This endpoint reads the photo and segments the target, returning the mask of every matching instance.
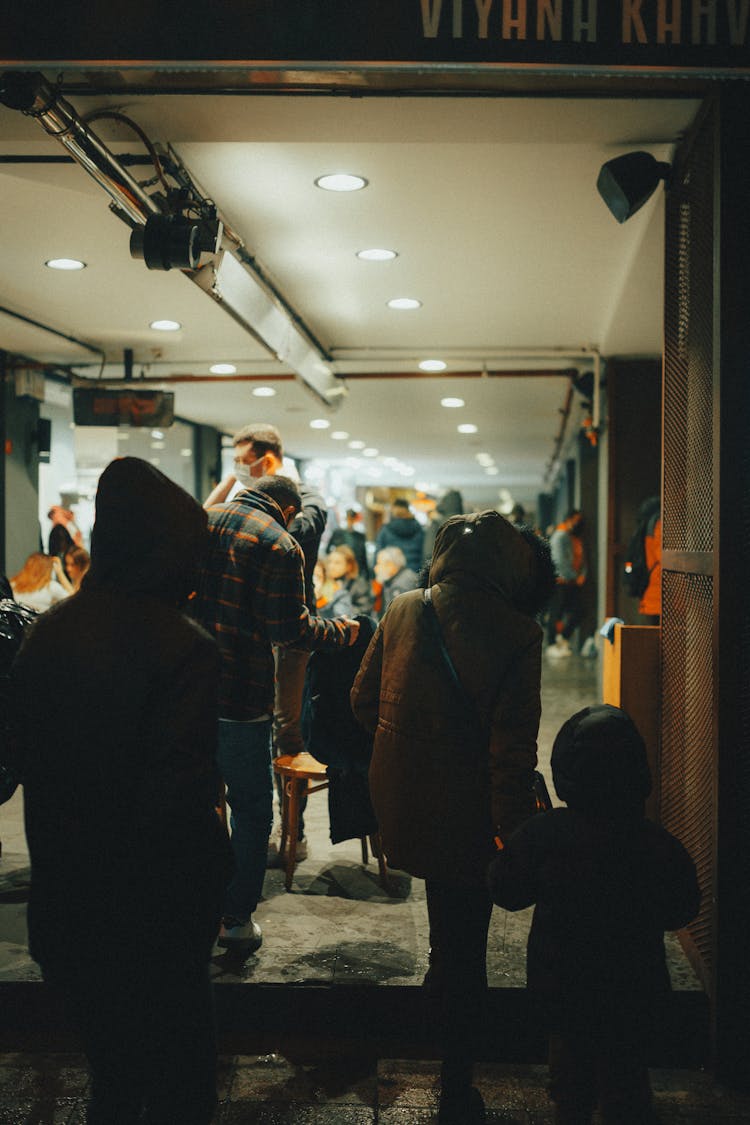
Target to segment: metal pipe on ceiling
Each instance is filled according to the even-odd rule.
[[[11,73],[4,75],[0,99],[7,107],[18,109],[39,122],[47,134],[59,141],[68,151],[73,158],[110,196],[118,210],[124,212],[132,223],[143,225],[150,215],[160,213],[161,207],[138,183],[94,132],[79,116],[74,108],[46,80],[41,73]]]
[[[234,252],[223,250],[200,269],[182,271],[278,360],[294,370],[302,383],[329,408],[339,407],[347,388],[330,367],[331,360],[287,303],[254,266],[241,239],[233,234]],[[109,195],[117,213],[132,226],[143,227],[151,216],[171,214],[169,203],[163,196],[149,195],[58,91],[39,73],[8,71],[0,79],[0,102],[39,121],[47,134],[59,141],[76,161]]]

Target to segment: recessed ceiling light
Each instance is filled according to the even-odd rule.
[[[176,321],[168,319],[161,319],[150,322],[150,327],[155,330],[169,332],[177,331],[181,329],[182,325]]]
[[[464,434],[473,434],[478,432],[478,428],[476,425],[469,423],[460,424],[457,428],[458,432]]]
[[[483,466],[490,466],[494,464],[494,458],[489,453],[485,452],[480,452],[476,454],[476,460]]]
[[[403,297],[391,299],[387,303],[387,307],[396,310],[412,310],[420,308],[423,302],[413,298]]]
[[[495,466],[490,466],[485,468],[485,473],[488,475],[499,475],[499,469]]]
[[[312,419],[309,424],[310,428],[323,430],[329,428],[331,424],[327,419]]]
[[[396,251],[390,249],[380,248],[372,248],[359,251],[356,256],[360,259],[367,261],[387,261],[395,259],[398,255]]]
[[[420,362],[419,365],[420,370],[427,372],[441,372],[447,369],[447,365],[444,361],[435,359],[429,359]]]
[[[361,450],[365,448],[366,442],[359,440],[353,440],[348,443],[350,449]]]
[[[230,363],[216,363],[209,367],[210,373],[218,375],[232,375],[236,373],[237,369],[235,365]]]
[[[441,400],[441,406],[448,408],[462,408],[465,404],[463,399],[455,397],[447,397],[442,399]]]
[[[194,455],[192,449],[188,448],[182,448],[180,451],[180,455],[186,458],[190,458]]]
[[[325,190],[337,192],[348,192],[360,190],[367,186],[368,181],[364,178],[357,175],[342,173],[329,174],[318,177],[315,181],[316,186]]]
[[[332,439],[337,440],[345,440],[349,438],[349,433],[345,431],[335,431],[330,434]]]
[[[371,447],[363,449],[363,456],[368,457],[377,457],[379,452],[376,448]]]
[[[152,439],[157,440],[163,440],[164,436],[163,432],[159,430],[152,430],[151,435]]]
[[[252,394],[257,397],[272,397],[276,395],[276,391],[273,387],[262,385],[253,389]]]
[[[56,258],[45,261],[45,264],[48,268],[61,271],[79,271],[86,268],[86,263],[78,259],[66,258]]]

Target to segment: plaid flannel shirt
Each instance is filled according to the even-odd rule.
[[[326,620],[311,616],[305,604],[302,550],[284,528],[281,510],[269,496],[246,489],[230,502],[208,508],[209,546],[200,575],[194,610],[196,618],[217,640],[221,653],[219,713],[222,718],[247,721],[274,712],[274,664],[272,646],[304,645],[313,648],[344,646],[348,643],[349,629],[339,620]]]

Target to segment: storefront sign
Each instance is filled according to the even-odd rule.
[[[114,8],[109,0],[62,0],[52,7],[47,0],[28,0],[7,6],[0,29],[0,67],[26,62],[61,66],[87,63],[203,64],[314,63],[391,64],[484,64],[624,68],[642,67],[723,72],[750,69],[750,0],[207,0],[134,0]]]

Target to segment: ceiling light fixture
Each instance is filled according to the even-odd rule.
[[[463,399],[455,397],[447,397],[442,399],[441,400],[441,405],[445,408],[462,408],[465,404]]]
[[[330,436],[334,440],[340,441],[341,440],[345,440],[349,438],[349,433],[345,431],[333,431]]]
[[[80,260],[71,258],[55,258],[46,261],[45,266],[51,269],[59,271],[66,271],[70,272],[83,270],[86,266],[86,263]]]
[[[150,322],[150,328],[159,331],[172,332],[180,330],[182,327],[181,323],[170,319],[161,319]]]
[[[380,248],[371,248],[358,251],[356,255],[360,260],[380,262],[394,260],[398,255],[396,251],[390,249]]]
[[[379,450],[373,447],[363,449],[363,456],[368,458],[377,457],[379,453]]]
[[[220,375],[232,375],[236,373],[237,369],[235,365],[230,363],[216,363],[210,366],[209,370],[211,374]]]
[[[419,363],[419,369],[426,372],[440,372],[445,371],[447,367],[447,363],[441,360],[435,359],[427,359],[429,360],[424,360]]]
[[[309,424],[310,428],[315,429],[324,430],[329,428],[331,424],[327,419],[312,419]]]
[[[327,174],[319,177],[314,181],[316,186],[324,190],[338,192],[350,192],[360,190],[364,188],[368,185],[368,181],[364,178],[357,175],[345,173],[336,173],[334,174]]]
[[[597,189],[610,211],[619,223],[623,223],[639,210],[653,194],[662,178],[668,184],[672,167],[667,163],[657,161],[653,155],[644,151],[635,151],[610,160],[601,167],[597,181]]]
[[[259,386],[253,389],[252,394],[256,397],[272,397],[276,395],[276,391],[273,387],[262,385],[264,386]]]
[[[366,444],[364,441],[358,440],[353,440],[348,443],[349,448],[356,450],[363,450]]]
[[[466,423],[458,425],[457,429],[459,433],[466,434],[473,434],[478,432],[478,428],[476,425],[469,423]]]
[[[423,302],[413,298],[402,297],[392,299],[387,302],[387,307],[396,310],[414,310],[420,308]]]
[[[499,469],[495,466],[489,466],[485,468],[485,473],[488,475],[499,475]]]

